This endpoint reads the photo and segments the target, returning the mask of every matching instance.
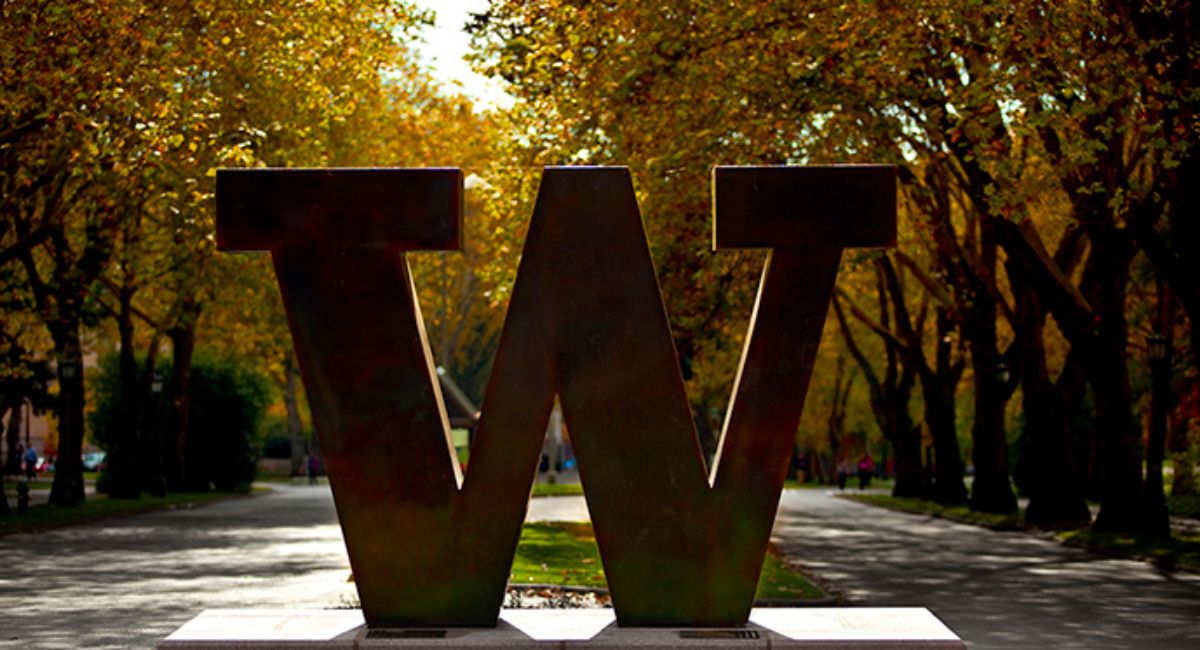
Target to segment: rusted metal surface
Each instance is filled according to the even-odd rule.
[[[220,251],[273,251],[288,248],[316,247],[341,250],[457,250],[461,249],[462,191],[462,171],[451,168],[393,169],[219,169],[217,181],[217,234]]]
[[[722,166],[713,169],[714,249],[733,248],[754,248],[805,251],[826,248],[881,247],[894,245],[896,236],[895,203],[896,198],[895,167],[890,165],[830,165],[826,166]]]
[[[367,622],[372,625],[495,625],[554,397],[558,394],[571,435],[618,621],[622,625],[727,625],[744,623],[750,609],[843,246],[886,245],[894,238],[894,170],[863,166],[833,173],[792,168],[718,168],[714,171],[715,243],[720,247],[771,248],[711,482],[706,473],[628,170],[624,168],[549,168],[545,171],[465,477],[459,476],[404,251],[454,248],[461,228],[461,177],[454,170],[331,170],[314,183],[314,172],[229,170],[218,174],[219,245],[225,250],[265,249],[272,252]],[[856,197],[839,201],[839,184]]]
[[[364,614],[370,625],[495,625],[535,469],[537,448],[509,462],[519,475],[469,500],[459,489],[460,477],[404,251],[457,249],[461,222],[461,173],[457,170],[222,170],[218,175],[218,245],[225,250],[265,249],[271,251]]]

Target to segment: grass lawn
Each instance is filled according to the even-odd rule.
[[[1169,495],[1166,497],[1168,510],[1171,515],[1175,516],[1195,518],[1200,518],[1200,495]]]
[[[565,484],[535,483],[532,492],[533,497],[560,496],[583,495],[583,490],[581,484]],[[286,484],[308,484],[308,477],[291,477],[261,476],[256,478],[256,482]],[[321,485],[328,484],[328,477],[322,476],[317,479]]]
[[[243,495],[225,493],[206,492],[202,493],[179,493],[160,498],[145,496],[137,500],[110,500],[104,495],[91,496],[79,507],[63,508],[42,504],[32,505],[28,511],[20,514],[16,512],[14,500],[9,499],[10,513],[6,516],[0,516],[0,537],[8,534],[38,532],[82,523],[152,511],[192,507]]]
[[[512,583],[569,585],[602,588],[606,585],[598,551],[590,523],[537,523],[524,525],[512,569]]]
[[[4,486],[5,492],[13,495],[19,482],[25,482],[31,490],[47,490],[51,489],[53,481],[53,477],[46,477],[40,476],[32,481],[24,481],[23,476],[21,481],[15,480],[15,477],[5,477]]]
[[[293,477],[289,476],[268,476],[260,475],[255,478],[255,483],[282,484],[309,485],[309,480],[307,475]],[[328,485],[328,479],[324,474],[317,477],[318,484],[324,485]]]
[[[55,475],[51,472],[47,472],[36,475],[35,480],[26,482],[32,490],[49,490],[52,486]],[[6,475],[4,478],[4,487],[7,493],[14,493],[18,482],[24,480],[24,474],[20,475]],[[83,476],[85,483],[89,482],[94,483],[98,476],[98,472],[84,472]]]
[[[581,484],[563,484],[537,483],[534,487],[532,497],[578,495],[584,494]],[[792,478],[785,481],[784,489],[829,489],[833,486],[812,481],[801,483]],[[878,487],[891,488],[893,481],[876,481],[872,480],[872,487]]]
[[[784,562],[776,553],[775,549],[771,546],[766,556],[756,592],[756,597],[762,599],[811,599],[823,597],[827,595],[812,583],[801,573]]]
[[[532,492],[533,497],[564,496],[583,495],[583,485],[576,483],[539,483],[534,484]]]
[[[604,588],[606,584],[599,554],[590,523],[556,523],[525,524],[514,562],[511,583],[516,584],[529,583],[564,585]],[[808,599],[824,597],[824,593],[805,578],[802,574],[785,564],[771,549],[765,561],[757,592],[757,598],[782,599]]]
[[[793,478],[789,478],[785,480],[784,489],[807,489],[828,490],[835,489],[837,485],[830,483],[822,483],[811,478],[802,484]],[[894,486],[894,479],[886,479],[872,478],[868,489],[880,489],[891,490]],[[858,483],[858,479],[855,475],[847,484],[847,489],[857,489]]]
[[[583,490],[581,484],[565,484],[535,483],[532,492],[533,497],[562,496],[583,495]],[[308,477],[283,477],[261,476],[256,478],[256,482],[286,484],[308,484]],[[323,485],[328,484],[328,479],[322,475],[317,481]]]
[[[1200,536],[1175,533],[1171,539],[1166,540],[1145,538],[1140,536],[1095,533],[1087,529],[1060,532],[1057,537],[1065,543],[1086,548],[1105,555],[1147,560],[1167,570],[1182,569],[1200,572]],[[888,495],[866,495],[848,494],[841,497],[867,504],[911,513],[943,518],[998,530],[1016,530],[1025,528],[1021,513],[1005,515],[972,512],[966,506],[950,507],[918,499],[892,497]],[[1173,507],[1172,514],[1179,514]]]
[[[1058,537],[1068,544],[1082,546],[1102,554],[1148,560],[1158,566],[1168,570],[1181,569],[1200,572],[1200,536],[1174,534],[1171,539],[1150,539],[1138,536],[1106,533],[1098,533],[1084,529],[1062,533]]]
[[[1022,528],[1020,514],[1004,514],[983,513],[971,511],[967,506],[946,506],[930,501],[912,498],[899,498],[883,494],[847,494],[839,495],[843,498],[872,505],[915,514],[920,514],[972,524],[998,530],[1013,530]]]

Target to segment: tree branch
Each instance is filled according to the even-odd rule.
[[[857,345],[849,329],[838,298],[835,296],[832,301],[839,324],[841,333],[849,351],[856,362],[863,370],[871,389],[873,395],[881,394],[881,384],[875,371]]]
[[[22,238],[12,245],[0,251],[0,267],[13,260],[18,258],[25,252],[30,251],[49,237],[50,233],[50,228],[43,224]]]
[[[836,296],[844,300],[849,308],[852,315],[863,324],[876,334],[895,345],[902,350],[907,351],[908,345],[886,329],[881,326],[866,314],[849,296],[843,289],[839,288],[836,291]],[[838,303],[835,299],[835,307]]]
[[[937,282],[908,255],[902,251],[898,250],[892,252],[898,262],[910,272],[926,290],[927,294],[936,299],[940,305],[952,315],[957,311],[957,306],[952,296]]]

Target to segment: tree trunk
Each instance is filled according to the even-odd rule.
[[[909,315],[898,273],[888,257],[883,255],[877,262],[877,268],[882,274],[889,289],[894,307],[896,325],[907,346],[904,358],[906,370],[914,370],[922,385],[925,423],[929,427],[937,460],[927,462],[928,468],[922,465],[920,437],[918,433],[912,443],[923,495],[940,503],[954,505],[966,503],[967,495],[963,481],[963,469],[955,421],[955,393],[962,369],[962,362],[951,363],[951,336],[954,326],[945,307],[936,307],[936,332],[933,368],[924,357],[923,334],[926,310],[923,306],[915,328]]]
[[[975,408],[975,419],[972,432],[973,444],[972,458],[975,466],[975,476],[969,504],[971,509],[979,512],[1010,513],[1017,510],[1017,502],[1009,480],[1007,440],[1004,423],[1004,415],[1006,399],[1003,388],[997,377],[999,358],[996,347],[995,308],[994,303],[981,298],[981,303],[976,307],[978,311],[991,313],[977,316],[970,343],[975,386],[974,402]]]
[[[1055,392],[1045,378],[1043,365],[1041,379],[1024,378],[1024,404],[1027,430],[1030,437],[1030,500],[1025,515],[1026,522],[1031,525],[1046,528],[1071,528],[1090,522],[1090,512],[1083,497],[1082,487],[1072,463],[1069,445],[1065,435],[1067,430],[1062,408],[1055,398]],[[1026,358],[1025,364],[1034,360]]]
[[[1028,337],[1022,365],[1023,401],[1026,418],[1026,434],[1029,438],[1030,486],[1030,501],[1025,514],[1026,523],[1047,528],[1066,528],[1090,522],[1091,517],[1072,461],[1067,433],[1066,410],[1057,399],[1057,393],[1050,382],[1045,361],[1044,343],[1039,323],[1034,331],[1021,334]]]
[[[172,329],[169,333],[172,343],[173,362],[172,375],[168,384],[168,409],[164,430],[165,445],[169,453],[166,460],[168,486],[173,491],[182,491],[190,489],[204,490],[207,486],[197,484],[191,477],[186,464],[187,430],[191,373],[195,341],[195,318],[185,318],[180,326]]]
[[[286,411],[287,431],[290,444],[291,456],[291,476],[301,476],[304,470],[303,463],[307,451],[303,435],[298,403],[298,371],[293,354],[289,351],[286,355],[284,361],[285,388],[283,397]]]
[[[947,505],[961,505],[967,503],[967,492],[963,479],[963,463],[957,437],[955,409],[952,394],[947,396],[943,387],[925,385],[926,394],[925,417],[930,429],[935,457],[934,468],[934,482],[931,496],[934,501]]]
[[[810,460],[810,468],[818,483],[825,484],[829,484],[834,482],[834,478],[829,463],[826,458],[825,454],[817,452],[815,449],[809,449],[808,452]]]
[[[919,427],[910,426],[907,432],[897,432],[894,443],[896,479],[892,495],[898,497],[929,498],[929,491],[925,481],[925,474],[921,454],[921,431]]]
[[[11,460],[10,455],[13,453],[10,451],[3,459],[3,463],[0,463],[0,516],[8,515],[10,512],[5,491],[5,477],[7,464]],[[0,398],[0,434],[4,433],[4,417],[10,410],[7,400]]]
[[[1059,401],[1059,393],[1050,380],[1046,359],[1044,336],[1045,310],[1032,279],[1019,264],[1011,260],[1007,267],[1015,299],[1017,340],[1025,416],[1024,447],[1021,460],[1026,472],[1030,500],[1024,517],[1028,524],[1045,528],[1071,528],[1090,522],[1090,515],[1072,459],[1067,418],[1069,409]]]
[[[1128,273],[1134,250],[1130,242],[1111,225],[1091,233],[1093,249],[1088,265],[1093,272],[1097,290],[1095,303],[1098,319],[1096,329],[1096,348],[1087,355],[1089,363],[1089,377],[1096,399],[1096,423],[1098,436],[1103,440],[1102,459],[1104,478],[1100,511],[1093,528],[1098,531],[1135,533],[1141,530],[1142,476],[1138,429],[1132,417],[1131,389],[1126,361],[1127,331],[1125,312]]]
[[[921,441],[920,430],[914,426],[909,410],[916,371],[913,352],[904,352],[894,339],[884,336],[885,358],[884,377],[880,378],[871,363],[859,348],[845,318],[840,300],[835,299],[833,306],[843,338],[849,352],[863,372],[869,386],[869,399],[872,412],[885,440],[890,442],[895,451],[896,465],[896,479],[892,496],[922,498],[927,497],[921,458]],[[882,258],[877,264],[877,284],[880,312],[878,330],[888,331],[893,320],[888,302],[889,287],[896,305],[896,322],[908,318],[902,302],[904,297],[892,267]],[[860,315],[860,320],[867,317]]]
[[[52,505],[63,507],[79,506],[85,499],[84,485],[82,473],[82,443],[84,435],[84,418],[85,392],[83,362],[78,317],[56,323],[52,333],[59,362],[59,440],[54,479],[49,500]]]
[[[1128,377],[1122,353],[1109,350],[1095,353],[1091,365],[1091,380],[1096,398],[1097,432],[1103,443],[1100,451],[1103,476],[1101,509],[1095,523],[1096,531],[1137,533],[1141,526],[1142,478],[1137,429],[1130,413],[1131,398]]]
[[[911,397],[912,382],[901,382],[891,385],[885,403],[887,418],[876,418],[881,425],[886,421],[890,428],[885,437],[892,445],[895,453],[896,473],[892,496],[902,497],[923,498],[928,497],[924,480],[921,455],[921,431],[913,422],[908,410]]]
[[[1187,312],[1189,320],[1189,331],[1190,347],[1192,351],[1194,367],[1200,368],[1200,305],[1193,311]]]
[[[1148,205],[1154,209],[1127,221],[1133,228],[1140,246],[1154,266],[1156,274],[1179,300],[1190,321],[1190,345],[1194,366],[1200,366],[1200,258],[1195,254],[1196,244],[1200,242],[1200,157],[1197,151],[1194,126],[1197,122],[1196,101],[1175,101],[1176,97],[1194,97],[1196,87],[1195,44],[1200,36],[1200,7],[1195,3],[1180,3],[1170,11],[1147,10],[1149,4],[1109,1],[1104,8],[1119,20],[1109,22],[1119,33],[1130,27],[1143,42],[1156,44],[1145,52],[1146,60],[1157,72],[1153,79],[1145,80],[1150,99],[1145,124],[1154,125],[1173,142],[1187,143],[1174,156],[1156,161],[1162,167],[1155,170],[1156,187]],[[1156,101],[1156,91],[1171,94]]]
[[[921,430],[913,422],[909,412],[913,382],[911,374],[907,380],[903,379],[892,384],[888,393],[887,405],[892,429],[888,438],[894,448],[896,475],[892,495],[898,497],[926,498],[928,494],[923,471],[921,453]],[[908,375],[912,371],[906,368],[904,374]]]
[[[1105,452],[1105,441],[1094,426],[1096,417],[1093,412],[1091,418],[1092,424],[1090,442],[1087,460],[1087,475],[1085,483],[1085,499],[1092,501],[1099,501],[1103,498],[1105,487],[1105,468],[1104,464]],[[1092,396],[1094,402],[1094,391]]]
[[[955,396],[961,365],[957,369],[950,362],[950,350],[949,337],[952,327],[948,314],[940,308],[937,315],[936,361],[934,370],[925,369],[921,374],[922,387],[924,395],[924,416],[932,437],[935,456],[932,500],[947,505],[959,505],[967,503],[967,493],[963,479],[963,462],[957,434]]]
[[[148,346],[146,356],[141,371],[138,392],[144,406],[141,410],[139,429],[143,443],[143,465],[146,469],[143,475],[144,480],[143,487],[156,497],[166,496],[167,484],[165,476],[162,425],[160,414],[161,380],[158,376],[157,365],[162,334],[161,330],[156,329]],[[156,378],[159,378],[159,390],[155,390]]]
[[[20,471],[20,455],[17,450],[20,440],[20,426],[21,420],[19,414],[21,401],[15,398],[6,403],[0,404],[3,408],[0,412],[0,420],[5,412],[11,411],[11,415],[5,435],[6,441],[6,450],[3,468],[0,473],[17,475]]]
[[[1159,402],[1169,402],[1170,381],[1168,359],[1152,362],[1155,366],[1168,366],[1153,369],[1150,428],[1147,446],[1146,471],[1146,483],[1144,488],[1143,521],[1143,532],[1151,537],[1167,538],[1171,536],[1168,510],[1166,504],[1164,490],[1163,471],[1166,431],[1166,415],[1169,408],[1168,404]]]
[[[1158,283],[1158,312],[1154,331],[1165,338],[1165,354],[1163,359],[1150,359],[1152,385],[1151,394],[1150,419],[1146,453],[1146,482],[1144,490],[1143,519],[1143,532],[1151,537],[1170,539],[1171,533],[1168,512],[1164,493],[1163,470],[1168,425],[1167,417],[1171,407],[1171,362],[1174,333],[1174,303],[1169,290],[1160,279]]]
[[[836,468],[842,459],[844,435],[845,401],[850,391],[853,377],[848,380],[843,388],[842,380],[844,365],[843,357],[839,355],[836,360],[836,365],[831,406],[827,422],[827,434],[832,454],[831,468]]]
[[[119,307],[117,322],[120,341],[119,360],[119,378],[120,384],[119,423],[110,442],[106,463],[110,480],[109,497],[113,499],[138,499],[141,495],[140,438],[138,434],[141,417],[138,369],[133,339],[134,331],[132,308],[133,290],[128,286],[120,288],[119,297]]]

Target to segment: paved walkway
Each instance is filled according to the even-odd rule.
[[[526,518],[526,522],[553,521],[590,521],[590,516],[585,499],[581,496],[558,496],[531,499]]]
[[[66,528],[36,535],[11,535],[0,538],[0,648],[60,649],[69,648],[149,648],[199,612],[207,608],[334,607],[357,600],[353,584],[347,582],[349,566],[328,487],[272,483],[273,494],[222,502],[196,509],[160,512]],[[528,521],[576,521],[589,519],[583,497],[550,497],[531,500]]]
[[[851,605],[928,607],[974,648],[1200,648],[1200,576],[1186,573],[1166,574],[1143,562],[1106,558],[1020,532],[1002,533],[926,517],[892,512],[844,500],[820,490],[786,491],[775,528],[775,541],[782,551],[805,567],[811,575],[842,593]]]
[[[203,609],[221,607],[335,607],[353,598],[345,554],[327,486],[280,485],[274,494],[219,503],[198,509],[153,513],[33,535],[0,537],[0,648],[148,648]],[[954,523],[886,511],[839,499],[820,489],[786,492],[776,527],[776,543],[828,587],[842,593],[852,605],[929,607],[975,648],[1195,648],[1200,637],[1200,575],[1166,575],[1140,562],[1106,559],[1021,533],[998,533]],[[530,520],[578,519],[587,510],[581,496],[534,499],[530,509]]]
[[[0,647],[27,649],[104,648],[149,648],[203,609],[221,607],[334,607],[354,595],[344,548],[327,486],[279,486],[273,494],[222,502],[195,509],[158,512],[61,529],[36,535],[11,535],[0,538]]]

